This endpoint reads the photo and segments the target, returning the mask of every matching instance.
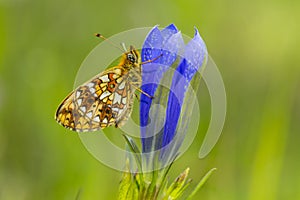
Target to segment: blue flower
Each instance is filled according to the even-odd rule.
[[[141,93],[140,102],[140,119],[142,143],[142,154],[138,147],[130,137],[125,136],[128,145],[136,161],[137,167],[140,173],[136,173],[135,167],[130,166],[130,159],[126,165],[127,169],[120,184],[120,190],[119,199],[178,199],[191,182],[191,179],[187,179],[189,171],[189,167],[185,170],[172,182],[168,185],[167,176],[173,162],[178,153],[186,135],[194,107],[195,98],[192,94],[190,85],[192,84],[193,88],[197,88],[200,80],[195,76],[198,70],[205,65],[208,56],[206,47],[196,28],[194,37],[185,46],[181,34],[173,24],[161,30],[155,26],[150,32],[145,40],[141,54],[142,58],[142,62],[146,62],[142,67],[142,85],[141,89],[148,94],[155,97],[152,99]],[[189,195],[186,199],[191,199],[202,186],[216,168],[209,171]]]
[[[207,50],[204,42],[200,36],[198,31],[195,27],[195,33],[194,38],[185,46],[181,34],[174,25],[172,24],[160,31],[157,26],[152,29],[145,40],[141,54],[143,62],[155,59],[153,62],[142,65],[142,90],[155,98],[151,99],[141,93],[140,103],[140,119],[142,143],[142,149],[145,154],[153,151],[160,150],[160,160],[164,157],[176,156],[178,150],[181,145],[187,129],[187,123],[190,119],[188,114],[184,121],[180,120],[180,115],[184,115],[193,110],[192,106],[187,106],[183,113],[182,109],[185,99],[185,95],[192,79],[201,66],[203,66],[207,55]],[[169,91],[167,93],[160,85],[162,80],[167,78],[163,76],[174,67],[174,72],[170,81]],[[177,135],[172,151],[163,149],[176,137]],[[166,108],[154,108],[151,113],[152,107],[156,104],[165,104]],[[179,65],[173,66],[175,62],[179,57]],[[164,120],[164,124],[160,125]]]

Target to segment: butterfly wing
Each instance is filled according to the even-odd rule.
[[[115,101],[112,106],[113,111],[120,111],[118,112],[118,116],[116,119],[115,125],[116,127],[120,127],[123,126],[128,119],[128,118],[131,114],[132,110],[132,106],[134,102],[134,94],[135,90],[132,86],[130,81],[127,80],[122,82],[122,85],[116,89],[115,93],[115,97],[114,99]]]
[[[78,132],[95,131],[112,125],[121,126],[118,123],[123,121],[124,116],[131,113],[129,103],[133,101],[132,95],[133,93],[128,85],[128,72],[120,66],[118,66],[105,71],[84,84],[75,89],[70,95],[66,97],[59,107],[56,113],[56,121],[65,127]]]

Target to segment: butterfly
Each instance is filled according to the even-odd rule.
[[[142,80],[141,71],[141,57],[138,51],[132,46],[130,46],[130,51],[123,53],[123,54],[118,65],[108,69],[97,75],[90,80],[78,87],[67,96],[59,106],[56,112],[55,117],[56,121],[63,126],[77,132],[81,132],[96,131],[111,126],[119,127],[123,126],[130,116],[131,115],[135,92],[137,90],[150,98],[154,98],[140,89]],[[154,60],[143,62],[146,63],[151,62]],[[97,35],[96,36],[101,37],[101,35]]]

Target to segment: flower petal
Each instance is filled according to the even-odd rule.
[[[157,59],[151,63],[143,64],[142,69],[142,85],[141,89],[149,95],[154,96],[156,90],[159,83],[165,72],[174,62],[176,60],[178,48],[180,46],[178,43],[178,37],[182,35],[177,34],[178,31],[174,24],[172,24],[167,27],[161,31],[156,27],[151,30],[144,43],[142,50],[142,62]],[[143,150],[146,151],[147,147],[152,147],[152,139],[148,140],[144,139],[147,135],[145,127],[148,124],[150,107],[153,100],[141,93],[140,104],[140,117],[141,133],[143,146]]]
[[[174,137],[176,133],[176,129],[178,125],[179,128],[181,126],[177,124],[180,116],[182,106],[186,92],[190,82],[200,66],[202,66],[206,56],[207,52],[205,44],[201,38],[199,34],[197,29],[195,27],[195,35],[193,39],[187,44],[185,48],[184,57],[179,65],[176,70],[179,73],[174,73],[173,79],[171,87],[171,90],[169,94],[168,104],[166,112],[166,123],[165,125],[162,146],[163,147],[170,143]],[[178,134],[186,134],[185,133],[177,133]]]

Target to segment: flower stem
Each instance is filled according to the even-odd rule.
[[[139,177],[140,179],[140,183],[142,187],[144,183],[143,175],[142,172],[143,172],[142,167],[141,157],[140,155],[141,155],[140,151],[137,146],[131,138],[124,134],[122,134],[124,138],[130,149],[134,155],[138,169],[141,174]]]

